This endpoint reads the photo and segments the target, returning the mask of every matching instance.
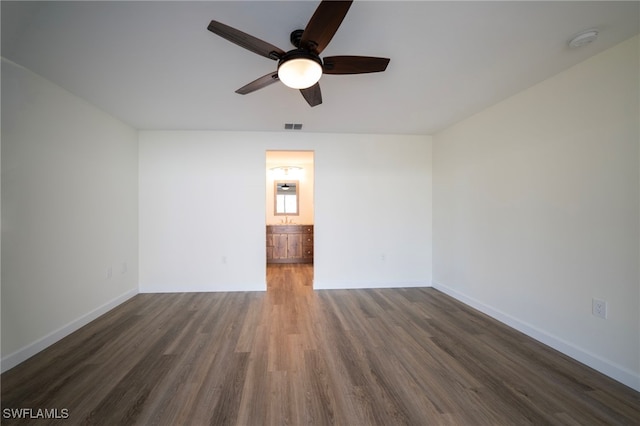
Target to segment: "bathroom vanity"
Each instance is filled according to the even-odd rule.
[[[313,225],[299,225],[288,224],[284,225],[267,225],[266,230],[266,243],[267,263],[313,263]]]

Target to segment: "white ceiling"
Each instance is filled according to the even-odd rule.
[[[324,103],[311,109],[297,91],[278,83],[244,96],[233,93],[237,88],[276,69],[276,62],[249,52],[207,31],[207,25],[213,18],[290,51],[289,33],[295,29],[304,27],[319,2],[313,1],[92,2],[16,2],[2,1],[2,56],[43,76],[138,129],[281,131],[285,123],[303,123],[303,131],[316,132],[397,134],[431,134],[543,80],[591,56],[640,32],[639,1],[499,2],[355,1],[323,56],[360,55],[388,57],[392,59],[385,73],[346,76],[326,75],[320,80]],[[580,49],[570,49],[566,44],[573,35],[595,26],[601,32],[598,41]]]

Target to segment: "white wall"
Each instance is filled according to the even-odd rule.
[[[140,292],[265,290],[266,286],[265,216],[266,194],[265,153],[269,150],[311,150],[315,152],[315,259],[315,288],[331,288],[430,285],[431,273],[431,139],[423,136],[336,135],[297,133],[274,133],[143,131],[140,135],[140,205]]]
[[[2,59],[2,370],[10,368],[129,297],[137,293],[137,132],[49,82],[12,63]]]
[[[640,187],[639,182],[639,38],[635,37],[464,121],[434,136],[434,270],[433,285],[640,391],[640,277],[638,267],[640,237],[639,230]],[[591,315],[592,297],[608,301],[608,318],[604,320]]]
[[[316,221],[314,241],[315,288],[353,288],[430,286],[432,271],[432,227],[431,223],[432,197],[431,136],[336,135],[318,144],[316,151]]]

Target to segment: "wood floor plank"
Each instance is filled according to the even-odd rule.
[[[267,267],[267,292],[140,294],[2,375],[2,408],[68,409],[69,419],[2,419],[2,424],[201,425],[424,425],[501,425],[524,424],[592,425],[640,425],[640,394],[431,288],[336,290],[313,291],[313,265],[281,264]]]

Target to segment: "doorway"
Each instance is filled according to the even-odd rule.
[[[268,150],[266,154],[266,251],[267,273],[267,291],[289,287],[300,287],[313,288],[314,236],[314,151],[290,151]]]

